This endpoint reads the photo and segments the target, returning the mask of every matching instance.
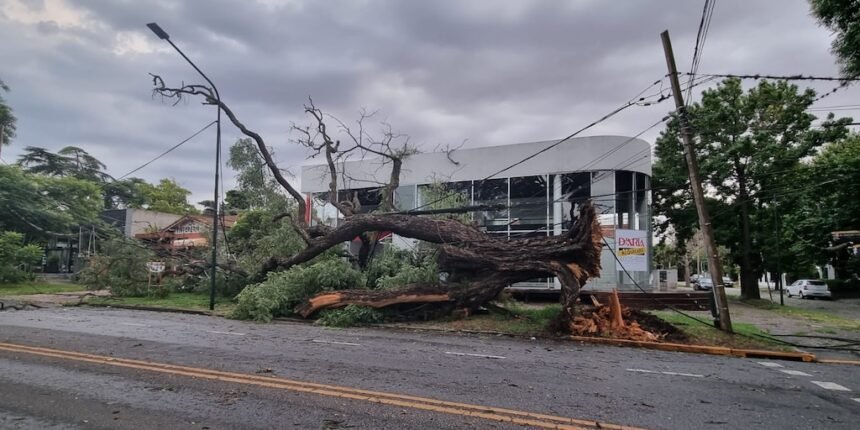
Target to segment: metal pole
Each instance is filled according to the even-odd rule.
[[[733,331],[724,287],[722,285],[722,270],[719,259],[719,254],[714,240],[710,218],[705,204],[696,156],[693,147],[693,141],[687,120],[686,111],[668,31],[666,29],[661,35],[665,55],[673,94],[681,123],[681,135],[690,178],[692,191],[699,220],[699,227],[706,245],[709,270],[713,283],[714,298],[719,311],[719,325],[721,330],[731,333]]]
[[[167,34],[159,27],[154,22],[147,25],[158,37],[167,41],[210,85],[214,93],[217,102],[216,149],[215,183],[214,190],[214,204],[212,236],[211,277],[210,298],[209,309],[214,311],[217,268],[217,248],[219,197],[219,177],[221,145],[221,102],[219,93],[215,85],[184,53],[181,49],[172,42]]]
[[[780,243],[779,222],[777,211],[777,198],[775,193],[773,197],[775,230],[776,260],[777,280],[775,284],[778,286],[780,297],[780,304],[784,306],[784,289],[782,284],[781,261]]]

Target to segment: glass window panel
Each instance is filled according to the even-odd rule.
[[[395,196],[395,205],[396,209],[402,211],[414,209],[418,206],[416,204],[417,192],[416,185],[407,185],[405,186],[401,186],[396,189]]]
[[[471,181],[427,184],[418,185],[417,206],[422,209],[439,209],[463,207],[471,204],[471,191],[472,185]]]
[[[510,204],[511,220],[510,227],[511,231],[537,231],[546,234],[547,220],[547,196],[548,186],[546,176],[530,176],[510,178]]]
[[[489,204],[500,204],[506,206],[508,205],[508,179],[491,179],[474,183],[474,202],[476,205]],[[504,232],[508,232],[509,216],[509,210],[506,208],[498,210],[483,211],[476,213],[476,220],[478,225],[485,228],[487,231]]]
[[[617,220],[618,222],[617,226],[622,229],[628,229],[632,228],[632,222],[634,218],[633,213],[633,173],[628,171],[615,171],[615,178],[616,208],[618,216]]]
[[[598,214],[598,220],[602,226],[611,226],[612,228],[604,230],[605,235],[609,230],[613,230],[611,237],[614,237],[614,226],[616,225],[615,196],[614,171],[598,171],[592,173],[591,194],[593,203]]]
[[[650,178],[646,175],[642,173],[636,173],[636,187],[635,199],[637,222],[636,229],[643,230],[650,230],[650,198],[651,194],[650,189]]]
[[[574,205],[580,204],[586,201],[591,195],[591,180],[592,176],[591,172],[578,172],[561,175],[561,206],[563,226],[563,230],[568,230],[571,219],[570,213]]]

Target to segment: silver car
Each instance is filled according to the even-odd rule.
[[[826,298],[831,298],[831,293],[823,280],[801,279],[796,281],[787,287],[787,291],[788,297],[798,296],[801,298],[817,297]]]

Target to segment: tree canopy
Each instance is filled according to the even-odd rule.
[[[162,178],[157,185],[142,182],[137,185],[141,195],[143,203],[140,207],[151,210],[161,212],[177,214],[195,214],[199,213],[196,207],[187,202],[187,198],[192,192],[182,187],[173,179]]]
[[[844,77],[852,78],[860,76],[860,18],[860,0],[810,0],[812,12],[817,18],[820,23],[832,31],[835,35],[832,45],[832,51],[837,57]]]
[[[0,144],[9,145],[11,141],[15,136],[16,126],[16,118],[11,107],[7,103],[3,96],[3,92],[7,92],[11,89],[0,79]]]
[[[839,140],[847,134],[846,124],[850,122],[850,118],[835,120],[831,115],[819,126],[813,126],[816,117],[805,110],[814,102],[815,94],[812,90],[800,91],[797,86],[781,81],[775,82],[763,81],[745,92],[739,79],[727,79],[716,87],[705,91],[700,102],[692,105],[687,111],[689,121],[697,140],[696,150],[718,242],[729,249],[734,262],[740,266],[742,293],[747,298],[759,298],[757,279],[763,268],[761,253],[763,243],[772,237],[772,231],[763,231],[770,223],[762,222],[771,212],[764,210],[776,194],[794,186],[794,173],[804,158],[814,154],[815,149],[826,143]],[[696,222],[695,210],[689,193],[688,178],[679,140],[680,120],[676,117],[671,120],[656,142],[656,162],[654,166],[655,213],[666,217],[662,229],[671,223],[682,242],[690,237]]]
[[[0,203],[0,230],[7,230],[25,233],[30,237],[42,237],[67,233],[71,228],[83,223],[90,223],[96,219],[103,205],[100,189],[95,183],[71,177],[54,177],[29,173],[17,166],[0,166]]]

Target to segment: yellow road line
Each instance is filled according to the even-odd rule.
[[[281,378],[229,372],[169,364],[113,357],[46,348],[0,342],[0,350],[48,357],[143,370],[202,379],[214,380],[260,386],[368,402],[484,419],[540,428],[574,430],[581,429],[642,430],[637,428],[594,421],[570,418],[523,411],[446,401],[429,398],[359,389],[349,387],[306,382]]]

